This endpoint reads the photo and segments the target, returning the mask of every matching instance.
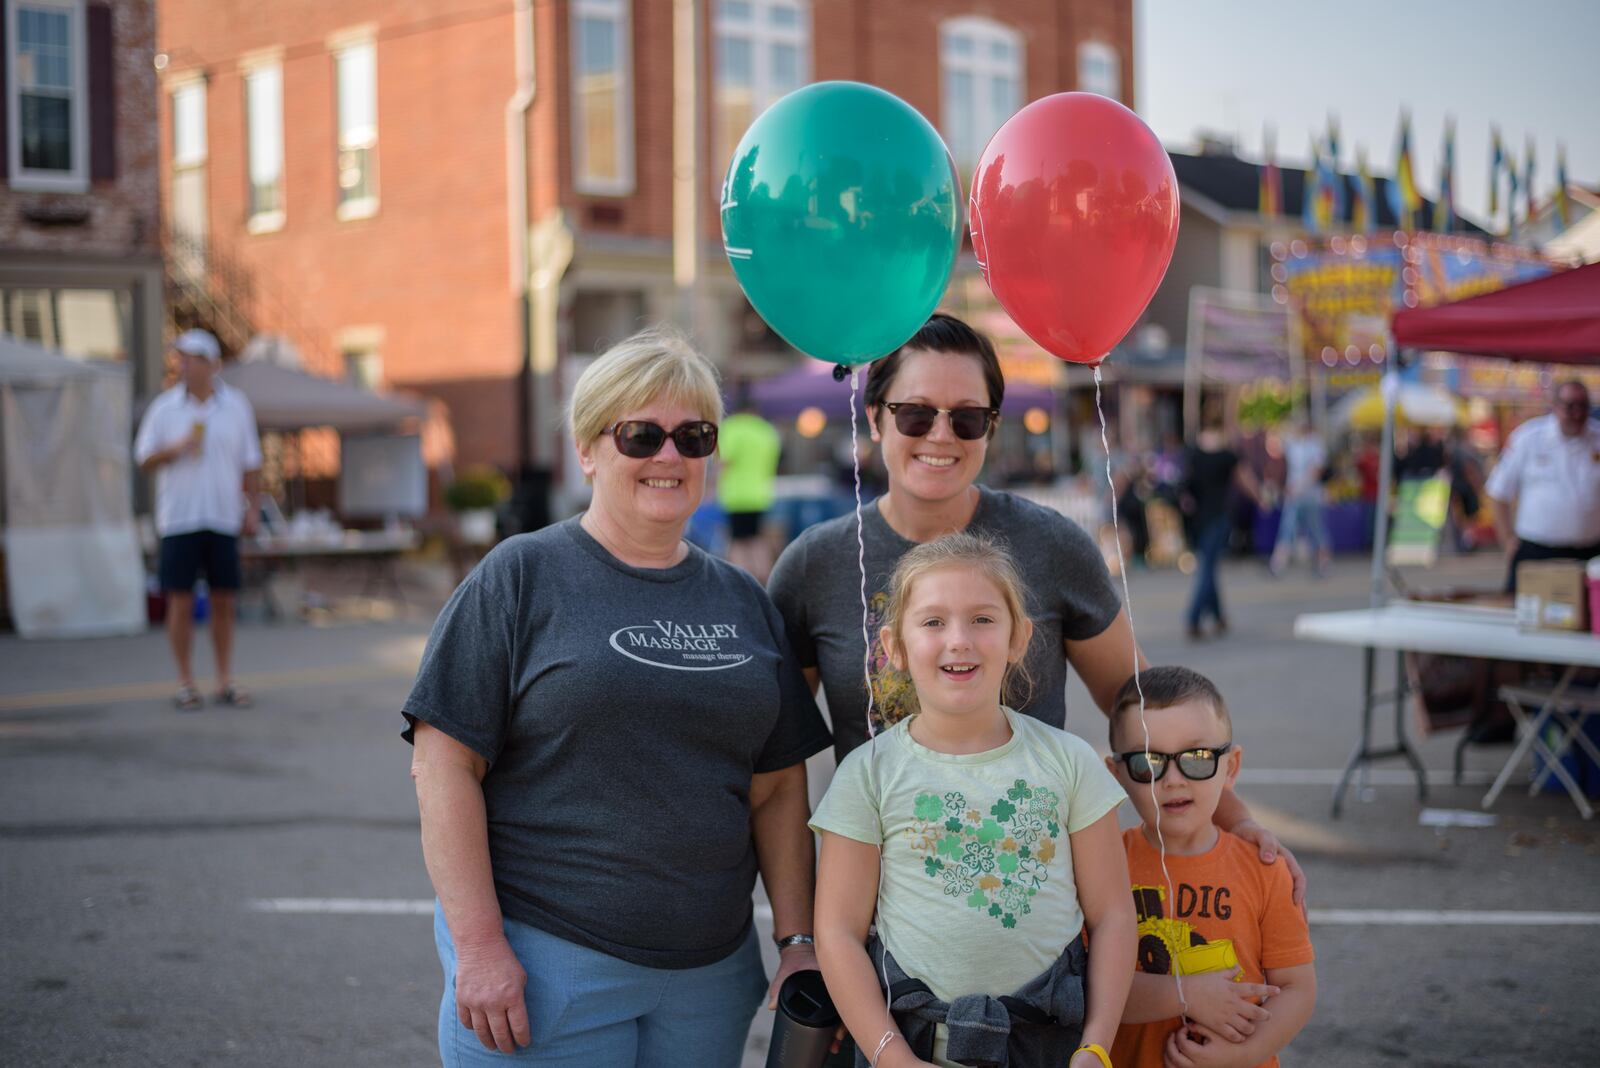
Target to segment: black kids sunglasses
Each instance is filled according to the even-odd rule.
[[[1126,765],[1130,778],[1135,782],[1143,784],[1158,781],[1164,776],[1169,765],[1175,762],[1185,778],[1194,781],[1206,781],[1216,776],[1221,757],[1233,747],[1232,742],[1216,747],[1199,747],[1176,753],[1167,753],[1139,750],[1114,754],[1114,759]]]

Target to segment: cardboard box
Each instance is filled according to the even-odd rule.
[[[1588,630],[1588,601],[1586,587],[1585,562],[1576,560],[1545,560],[1541,561],[1526,561],[1518,565],[1516,573],[1517,587],[1515,607],[1517,621],[1520,627],[1574,631]]]

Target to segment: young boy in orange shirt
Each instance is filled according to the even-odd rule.
[[[1141,726],[1139,691],[1131,680],[1120,692],[1110,719],[1111,754],[1106,761],[1136,807],[1143,825],[1123,832],[1140,933],[1136,974],[1110,1058],[1117,1068],[1277,1068],[1277,1055],[1310,1019],[1317,995],[1313,956],[1305,915],[1292,901],[1292,881],[1283,859],[1262,866],[1255,847],[1213,825],[1213,817],[1223,790],[1237,778],[1242,752],[1233,742],[1229,710],[1213,682],[1185,667],[1158,667],[1140,674],[1146,709]]]

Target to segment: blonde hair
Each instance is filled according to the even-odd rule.
[[[661,398],[682,403],[695,409],[703,419],[720,424],[724,411],[716,368],[672,326],[660,325],[639,332],[614,345],[582,372],[575,386],[568,410],[568,423],[579,446],[596,438],[619,417]]]
[[[893,635],[896,644],[902,646],[901,632],[905,609],[916,582],[931,572],[946,569],[965,569],[978,572],[998,589],[1012,622],[1013,632],[1031,620],[1027,612],[1025,586],[1011,554],[998,542],[985,536],[958,531],[918,545],[901,557],[890,579],[888,602],[881,625]],[[1024,647],[1018,659],[1007,666],[1002,682],[1002,702],[1015,708],[1031,700],[1034,683],[1026,662],[1029,645]],[[907,686],[907,698],[915,706],[915,688]]]

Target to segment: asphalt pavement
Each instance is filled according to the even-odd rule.
[[[387,618],[241,627],[238,673],[257,696],[257,708],[182,714],[170,707],[170,664],[162,635],[65,643],[0,640],[0,1065],[422,1065],[436,1062],[433,1037],[441,984],[428,915],[430,895],[398,712],[426,636],[432,610],[416,607]],[[1448,1066],[1503,1062],[1592,1066],[1600,1040],[1590,978],[1600,939],[1600,839],[1566,797],[1508,789],[1488,827],[1423,826],[1423,808],[1476,813],[1487,779],[1508,754],[1503,746],[1469,750],[1467,785],[1450,784],[1451,733],[1418,741],[1431,776],[1426,803],[1399,763],[1379,764],[1337,821],[1329,816],[1330,789],[1355,740],[1361,660],[1358,650],[1294,641],[1289,630],[1296,613],[1366,604],[1367,565],[1352,558],[1319,581],[1300,571],[1276,582],[1251,562],[1230,563],[1223,574],[1233,629],[1226,639],[1186,643],[1180,619],[1188,579],[1173,571],[1131,575],[1134,624],[1152,662],[1185,662],[1213,676],[1229,700],[1245,759],[1240,794],[1300,857],[1307,869],[1321,993],[1316,1017],[1282,1057],[1285,1065]],[[1494,585],[1499,564],[1485,558],[1447,561],[1418,582]],[[1103,750],[1104,722],[1074,682],[1069,724]],[[762,1011],[751,1034],[748,1065],[762,1065],[769,1021]],[[831,757],[813,761],[813,792],[823,789]]]

